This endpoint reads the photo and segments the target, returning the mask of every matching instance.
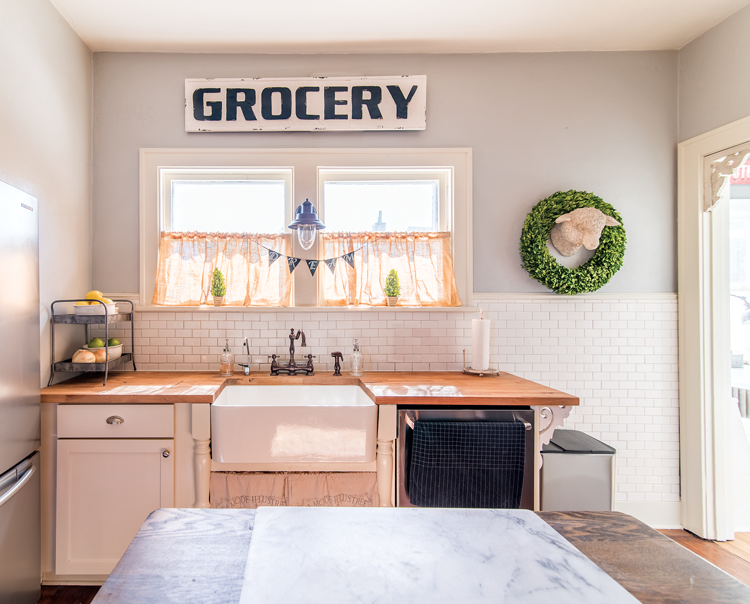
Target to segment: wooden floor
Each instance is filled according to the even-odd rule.
[[[92,586],[42,586],[41,597],[37,604],[90,604],[100,587]]]
[[[699,538],[684,530],[661,530],[660,532],[715,565],[744,583],[750,586],[750,533],[737,533],[735,541],[722,543],[707,541]],[[44,586],[38,604],[90,604],[99,588],[87,586]]]
[[[704,540],[684,530],[661,530],[660,532],[723,570],[750,587],[750,533],[737,533],[735,541],[727,542],[714,542]]]
[[[750,562],[750,533],[735,533],[735,541],[722,542],[718,544],[726,550],[740,557],[749,562]]]

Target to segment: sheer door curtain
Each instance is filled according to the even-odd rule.
[[[400,288],[399,305],[409,306],[444,307],[461,305],[455,282],[449,232],[429,232],[381,233],[366,232],[362,233],[322,233],[324,259],[339,258],[333,274],[325,268],[325,305],[330,306],[349,306],[354,305],[387,306],[384,289],[387,275],[394,268],[399,276]],[[339,257],[354,251],[354,268]]]
[[[210,302],[210,292],[213,270],[218,267],[224,276],[226,283],[225,306],[289,306],[291,295],[291,278],[286,262],[281,258],[269,266],[268,248],[287,256],[291,254],[291,237],[287,234],[246,234],[162,232],[161,236],[154,294],[151,304],[169,306],[196,306]]]

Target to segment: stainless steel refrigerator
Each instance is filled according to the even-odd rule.
[[[0,181],[0,601],[4,604],[34,604],[40,597],[40,564],[41,556],[39,471],[38,466],[40,438],[40,331],[38,233],[38,204],[36,198]]]

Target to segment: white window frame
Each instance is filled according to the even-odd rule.
[[[319,209],[320,187],[320,170],[360,168],[366,171],[380,170],[412,172],[451,168],[450,203],[444,214],[452,235],[451,240],[456,284],[463,306],[473,306],[472,179],[472,152],[471,148],[293,149],[159,149],[143,148],[140,153],[140,307],[150,307],[153,294],[162,219],[159,199],[164,187],[160,174],[176,170],[224,168],[228,171],[250,167],[254,170],[292,169],[290,192],[291,200],[289,222],[295,208],[307,198]],[[311,279],[300,270],[294,273],[293,305],[287,309],[322,306],[319,280]],[[292,253],[303,258],[321,255],[320,238],[309,252],[302,251],[294,236]]]
[[[326,182],[358,181],[365,182],[426,181],[438,180],[438,220],[437,231],[451,231],[451,209],[453,205],[452,183],[453,177],[453,166],[426,168],[379,168],[345,167],[318,167],[318,180],[319,184],[318,199],[322,200],[319,212],[324,223],[327,210],[325,203],[324,193]]]
[[[287,226],[292,220],[293,168],[239,168],[235,169],[223,168],[194,167],[186,168],[160,167],[158,170],[161,194],[160,200],[171,199],[172,182],[193,180],[198,181],[214,180],[219,181],[232,181],[253,180],[257,181],[282,180],[285,184],[285,198],[284,221],[281,232],[288,232]],[[159,231],[171,231],[171,209],[170,204],[160,203],[159,220]]]

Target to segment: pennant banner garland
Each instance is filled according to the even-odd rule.
[[[287,261],[289,268],[290,273],[292,273],[300,261],[300,259],[295,257],[287,257]]]
[[[269,266],[273,264],[277,259],[283,256],[286,258],[290,274],[294,271],[296,267],[303,259],[284,255],[264,247],[268,251],[269,257]],[[337,260],[341,258],[354,269],[354,254],[363,248],[358,249],[335,258],[325,259],[323,261],[330,270],[334,274]],[[319,264],[319,260],[306,260],[305,261],[312,276],[314,276]]]
[[[269,266],[273,264],[281,255],[281,254],[277,252],[272,250],[268,250],[269,254]]]

